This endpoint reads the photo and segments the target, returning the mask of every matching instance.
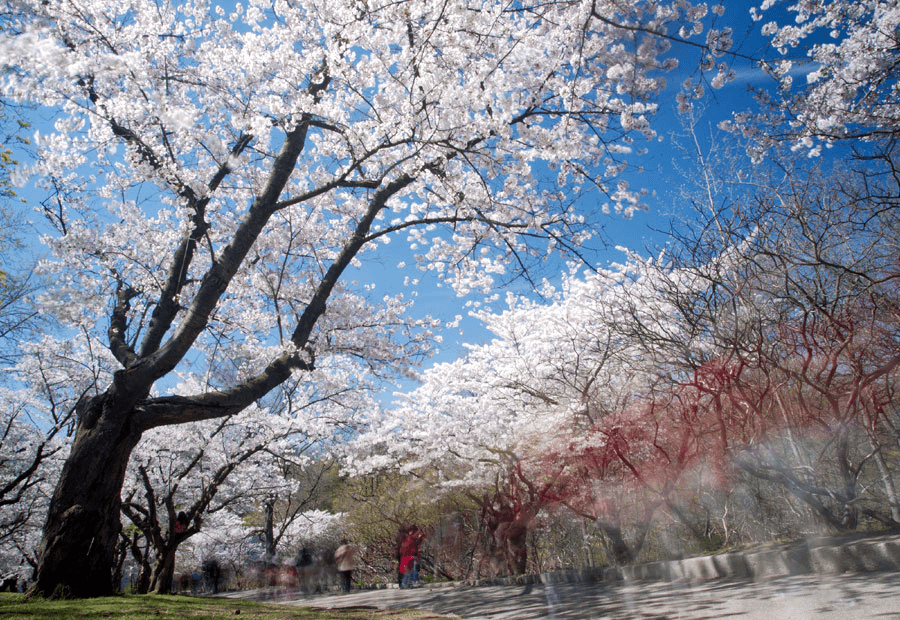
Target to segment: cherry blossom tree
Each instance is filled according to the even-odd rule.
[[[167,433],[168,427],[151,432],[135,453],[132,460],[134,480],[126,479],[122,511],[151,544],[154,557],[151,578],[139,580],[147,584],[149,592],[168,593],[172,590],[175,571],[175,559],[179,545],[200,531],[204,517],[237,502],[250,503],[262,501],[262,496],[274,488],[290,486],[278,470],[257,459],[267,447],[274,450],[278,440],[268,436],[262,441],[250,441],[241,436],[246,420],[227,418],[218,423],[195,423],[195,428],[181,428],[177,434]],[[258,414],[251,408],[244,413]],[[254,433],[257,440],[264,433]]]
[[[52,481],[58,474],[65,445],[62,439],[64,424],[44,428],[37,426],[29,416],[46,406],[46,402],[30,400],[26,391],[0,388],[0,422],[2,426],[0,433],[0,550],[0,578],[5,580],[14,576],[23,580],[27,579],[36,560],[35,553],[39,540],[41,521],[46,511],[52,489]]]
[[[317,523],[321,514],[332,506],[334,486],[338,483],[337,470],[333,456],[328,453],[327,442],[322,446],[314,446],[312,451],[315,455],[302,460],[282,458],[276,463],[280,465],[282,477],[291,481],[292,485],[284,485],[279,489],[270,489],[264,505],[265,509],[263,527],[256,530],[264,538],[267,557],[302,549],[305,535],[312,523]]]
[[[590,193],[621,211],[632,209],[640,194],[613,182],[637,137],[654,135],[649,123],[664,82],[669,31],[700,36],[705,9],[684,3],[557,2],[508,5],[486,2],[279,1],[222,7],[207,4],[20,2],[3,37],[4,95],[59,108],[54,129],[36,137],[40,158],[33,170],[53,195],[44,212],[60,234],[47,239],[57,258],[44,266],[56,284],[45,310],[109,348],[119,366],[105,388],[79,401],[76,437],[49,510],[33,591],[50,595],[59,585],[77,596],[107,594],[119,523],[119,495],[129,455],[146,430],[235,414],[292,377],[304,377],[329,351],[354,355],[375,372],[403,366],[429,349],[431,321],[411,319],[404,295],[389,296],[350,274],[386,243],[406,232],[411,261],[445,279],[460,293],[483,290],[558,249],[575,249],[596,224],[576,199]],[[197,394],[176,393],[165,379],[180,367],[202,375],[226,359],[233,365],[230,381],[211,381]],[[551,168],[557,172],[553,190],[539,183]]]
[[[260,528],[244,514],[226,508],[209,514],[204,518],[202,530],[179,546],[177,565],[185,571],[183,575],[199,569],[205,561],[213,558],[217,560],[238,588],[257,587],[265,583],[258,569],[266,563],[265,544],[260,535]],[[344,515],[316,509],[310,509],[288,518],[286,527],[276,511],[274,528],[283,530],[280,550],[282,561],[286,558],[293,560],[295,556],[288,555],[297,551],[304,545],[313,548],[335,548],[345,530]]]
[[[266,400],[273,404],[264,412],[255,403],[236,415],[178,426],[163,426],[149,431],[132,456],[123,493],[122,511],[153,547],[152,575],[138,579],[152,592],[167,593],[172,591],[178,547],[200,531],[204,518],[224,509],[248,519],[255,514],[265,513],[266,555],[273,559],[278,545],[316,496],[316,476],[322,476],[321,464],[313,462],[311,454],[327,454],[327,446],[345,431],[354,410],[372,406],[362,380],[353,374],[354,366],[339,358],[319,360],[310,381],[300,384],[286,383]],[[311,469],[313,485],[305,485],[300,481],[305,468]],[[133,544],[133,553],[143,567],[149,567]],[[196,391],[196,386],[181,385],[180,392]],[[279,507],[276,531],[275,504]]]
[[[613,488],[654,489],[647,494],[655,496],[643,513],[650,518],[665,496],[664,468],[676,478],[696,455],[696,448],[686,456],[671,450],[672,458],[662,459],[664,442],[677,440],[674,425],[657,422],[658,414],[637,399],[652,386],[657,368],[647,360],[656,360],[619,335],[614,325],[629,308],[623,288],[648,286],[625,265],[587,275],[574,271],[558,290],[545,286],[546,303],[510,296],[509,309],[501,313],[481,312],[479,316],[496,336],[491,343],[471,348],[466,358],[425,371],[422,386],[399,400],[395,409],[383,412],[357,440],[359,455],[350,456],[350,472],[388,466],[418,473],[445,490],[463,488],[482,509],[488,552],[507,573],[523,572],[526,565],[525,540],[540,511],[562,505],[598,523],[611,540],[614,557],[624,563],[635,557],[624,544],[620,514],[627,508]],[[666,299],[659,296],[641,308],[661,326],[672,312]],[[641,529],[646,535],[649,518]],[[681,469],[674,466],[680,455]],[[691,427],[683,424],[681,434]]]
[[[34,300],[42,285],[34,272],[34,257],[27,252],[24,239],[29,227],[18,212],[24,206],[17,197],[10,178],[18,166],[10,146],[22,147],[28,141],[20,135],[28,130],[28,124],[17,118],[18,114],[4,100],[0,100],[0,362],[5,367],[13,366],[20,351],[18,345],[34,337],[36,330],[45,327]]]
[[[681,494],[685,476],[703,476],[726,493],[742,472],[782,486],[833,529],[855,530],[860,515],[892,526],[897,494],[885,446],[895,438],[894,390],[898,358],[896,344],[896,212],[870,196],[896,193],[894,177],[860,179],[853,171],[821,177],[816,169],[786,167],[766,184],[754,178],[755,193],[719,194],[708,184],[689,221],[659,258],[647,259],[632,253],[624,266],[568,278],[559,290],[546,289],[547,303],[510,297],[510,309],[502,314],[480,314],[497,339],[470,351],[467,358],[426,371],[423,383],[359,439],[372,456],[350,463],[356,467],[398,467],[412,472],[437,468],[435,479],[445,485],[479,488],[510,466],[532,485],[551,483],[544,496],[596,521],[609,538],[614,557],[623,563],[634,559],[656,509],[663,508],[692,528]],[[628,547],[621,530],[634,527],[633,549]],[[873,492],[872,479],[883,479],[884,495]]]

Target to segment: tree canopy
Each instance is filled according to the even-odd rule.
[[[292,377],[301,378],[330,355],[363,361],[374,372],[407,364],[429,348],[431,322],[409,318],[407,296],[355,285],[346,273],[394,238],[406,234],[411,260],[445,278],[458,293],[487,289],[559,249],[577,251],[598,223],[577,198],[592,194],[622,210],[632,209],[637,193],[614,181],[636,136],[653,137],[650,121],[670,62],[667,31],[702,34],[706,8],[680,3],[619,3],[373,2],[251,2],[228,8],[199,3],[21,3],[3,33],[4,95],[59,109],[54,128],[36,139],[37,161],[32,170],[56,198],[43,204],[59,235],[48,239],[57,259],[45,265],[57,283],[44,307],[62,322],[109,349],[95,391],[78,403],[79,429],[50,511],[35,588],[48,594],[61,583],[82,594],[104,592],[118,519],[118,494],[129,452],[149,428],[235,414]],[[170,372],[185,368],[205,377],[197,394],[171,393]],[[554,170],[555,190],[538,182]],[[108,472],[94,483],[87,471]]]

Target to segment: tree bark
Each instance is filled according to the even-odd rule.
[[[600,530],[606,535],[608,547],[615,563],[618,567],[628,565],[634,562],[634,556],[631,550],[628,546],[625,540],[620,527],[608,524],[600,523]]]
[[[846,531],[855,531],[859,523],[859,512],[855,502],[857,498],[857,483],[856,474],[852,469],[849,453],[849,432],[842,424],[836,443],[836,455],[842,482],[841,509],[841,528]]]
[[[527,545],[527,537],[524,535],[528,532],[523,532],[522,536],[509,539],[511,570],[511,574],[516,575],[524,575],[527,571],[527,562],[528,558]]]
[[[121,527],[119,516],[121,499],[120,495],[130,454],[141,438],[141,430],[132,424],[129,403],[117,402],[116,389],[113,385],[108,391],[87,401],[80,407],[75,439],[52,498],[39,550],[40,559],[29,594],[42,594],[49,597],[90,597],[111,595],[117,591],[119,585],[111,583],[116,550]]]
[[[137,594],[147,594],[149,591],[151,580],[152,571],[149,560],[149,553],[150,545],[147,541],[143,552],[137,544],[137,538],[135,538],[132,545],[132,554],[135,560],[140,566],[136,591]]]
[[[880,449],[876,449],[876,443],[870,439],[870,443],[875,451],[874,458],[883,482],[887,499],[890,507],[891,518],[895,523],[900,523],[900,502],[898,502],[898,497],[896,487],[893,478],[882,453]]]
[[[510,524],[507,531],[506,540],[510,574],[515,575],[522,575],[526,573],[528,556],[527,545],[527,536],[529,529],[523,519],[517,519]]]
[[[167,545],[163,550],[157,549],[157,557],[150,588],[153,593],[160,594],[170,594],[173,588],[177,545]]]
[[[130,546],[130,541],[125,535],[120,535],[120,539],[118,545],[116,553],[116,561],[113,573],[112,582],[121,584],[123,579],[124,563],[127,558]]]

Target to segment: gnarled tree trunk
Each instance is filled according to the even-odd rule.
[[[132,554],[135,560],[140,566],[138,577],[138,582],[136,588],[136,593],[141,594],[148,594],[151,582],[152,570],[149,559],[150,551],[150,544],[148,540],[144,550],[140,550],[135,543],[132,547]]]
[[[170,594],[173,588],[176,556],[177,544],[170,544],[164,550],[157,549],[157,553],[161,555],[157,557],[150,588],[151,591],[157,594]]]
[[[120,495],[130,454],[140,439],[142,431],[132,425],[131,402],[123,402],[115,396],[117,389],[113,386],[105,393],[80,404],[76,435],[50,504],[39,552],[40,560],[29,592],[61,597],[86,597],[110,595],[116,591],[118,585],[111,582],[120,530]]]

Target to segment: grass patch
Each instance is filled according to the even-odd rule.
[[[0,594],[0,620],[93,620],[97,619],[132,620],[146,620],[150,618],[201,618],[205,620],[324,620],[421,620],[447,618],[427,611],[415,610],[379,610],[373,607],[350,607],[330,609],[266,603],[220,598],[208,598],[171,595],[130,595],[74,600],[49,600],[36,598],[26,601],[21,594]]]

